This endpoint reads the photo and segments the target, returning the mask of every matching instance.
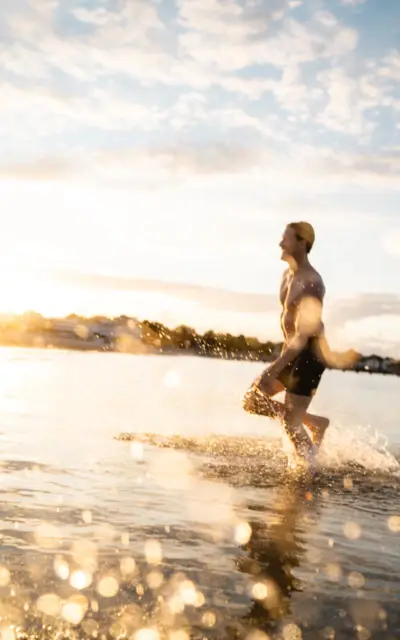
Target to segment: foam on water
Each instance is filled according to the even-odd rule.
[[[376,429],[359,425],[350,426],[332,425],[328,430],[319,454],[320,463],[326,466],[339,468],[351,464],[357,464],[368,470],[376,472],[400,473],[400,464],[393,454],[389,451],[387,438]]]
[[[279,481],[290,470],[296,470],[297,461],[294,449],[288,437],[283,434],[281,447],[278,441],[272,441],[267,438],[239,436],[210,435],[202,437],[198,436],[185,436],[177,434],[168,436],[152,433],[124,433],[117,436],[118,440],[144,442],[153,447],[159,448],[178,449],[184,452],[208,457],[213,468],[217,468],[222,472],[224,468],[230,476],[238,472],[242,473],[246,470],[252,474],[257,469],[258,476]],[[323,444],[318,455],[318,468],[330,476],[342,476],[349,472],[355,472],[359,475],[375,478],[400,480],[400,463],[389,450],[386,438],[376,430],[360,426],[348,427],[333,425],[328,430]]]

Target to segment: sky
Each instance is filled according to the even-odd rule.
[[[173,327],[184,322],[197,328],[248,334],[275,340],[280,339],[277,291],[283,267],[278,246],[286,222],[306,219],[316,227],[316,243],[310,258],[323,277],[327,289],[325,316],[328,336],[335,348],[352,347],[400,357],[400,37],[400,2],[394,0],[110,0],[2,0],[0,7],[0,137],[2,153],[0,158],[1,244],[0,313],[36,310],[46,315],[83,314],[129,315],[159,320]]]

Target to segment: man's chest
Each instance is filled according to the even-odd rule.
[[[280,293],[280,300],[283,307],[288,310],[297,306],[302,294],[304,289],[303,282],[299,279],[294,276],[287,276],[282,283]]]

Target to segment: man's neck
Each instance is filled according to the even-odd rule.
[[[289,268],[292,273],[294,273],[309,266],[310,266],[309,260],[307,255],[303,255],[305,256],[291,257],[288,261]]]

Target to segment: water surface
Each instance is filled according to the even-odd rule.
[[[400,638],[400,477],[399,452],[400,378],[327,371],[312,407],[333,419],[320,458],[321,472],[316,482],[287,472],[288,445],[277,424],[242,412],[241,396],[263,365],[192,358],[2,349],[0,353],[0,463],[1,470],[0,633],[7,639],[26,633],[40,637],[91,637],[184,640],[188,638],[285,638]]]

